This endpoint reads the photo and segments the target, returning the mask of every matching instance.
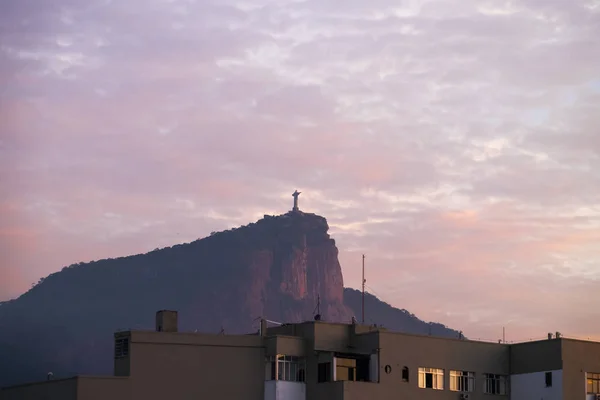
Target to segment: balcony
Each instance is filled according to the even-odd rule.
[[[267,357],[265,365],[265,387],[264,400],[306,400],[306,394],[305,375],[306,367],[304,358],[295,356],[281,355]]]
[[[274,380],[265,381],[265,389],[264,400],[306,400],[306,386],[304,382],[297,382]]]

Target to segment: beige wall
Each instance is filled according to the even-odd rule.
[[[200,399],[262,400],[264,395],[265,367],[265,350],[262,344],[262,338],[258,336],[225,336],[190,334],[177,334],[149,332],[132,332],[131,349],[131,398],[148,400],[159,399],[195,400]]]
[[[347,352],[349,348],[351,333],[351,326],[342,324],[329,324],[315,321],[314,326],[315,331],[314,348],[316,351],[322,350],[343,352]]]
[[[491,343],[472,342],[467,340],[447,339],[387,332],[380,332],[379,337],[380,356],[379,366],[380,388],[379,386],[376,399],[394,399],[401,395],[407,398],[430,399],[458,399],[458,393],[449,390],[449,376],[450,370],[461,370],[475,372],[475,391],[470,393],[470,398],[474,400],[488,398],[483,392],[483,373],[509,374],[509,354],[507,345]],[[444,369],[444,390],[423,389],[418,387],[418,367],[439,368]],[[349,393],[353,391],[361,393],[374,385],[369,383],[357,382],[347,386],[344,392]],[[402,370],[405,366],[409,368],[409,382],[403,382],[402,377]],[[391,367],[391,373],[387,374],[384,369],[387,364]],[[351,393],[349,398],[359,398],[359,394]],[[498,399],[507,398],[502,396],[493,396]]]
[[[315,390],[315,396],[309,399],[328,400],[404,400],[405,398],[398,394],[387,391],[380,385],[376,383],[364,382],[339,381],[319,384]],[[414,399],[420,400],[420,396]]]
[[[10,387],[0,390],[0,400],[77,400],[77,378],[70,378],[60,380],[46,381]]]
[[[77,400],[131,400],[130,382],[129,378],[123,377],[89,377],[83,376],[78,378],[77,393]]]
[[[575,340],[562,339],[563,377],[563,398],[566,400],[572,399],[585,398],[585,372],[600,373],[600,343],[594,342],[587,342]]]
[[[81,376],[67,379],[48,381],[24,385],[3,389],[0,393],[0,400],[109,400],[130,400],[129,381],[127,378],[112,377],[105,377]]]
[[[307,342],[304,338],[287,336],[278,336],[274,337],[269,337],[265,338],[266,352],[267,355],[272,356],[279,354],[303,357],[307,351]]]

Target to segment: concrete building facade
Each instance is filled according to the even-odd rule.
[[[0,393],[1,400],[33,400],[37,399],[86,400],[106,399],[125,400],[179,399],[284,400],[403,400],[462,400],[502,399],[513,400],[600,400],[600,343],[573,340],[553,337],[546,340],[512,345],[433,337],[391,332],[378,327],[353,324],[338,324],[315,321],[271,327],[263,319],[259,333],[248,335],[221,335],[177,332],[177,318],[175,312],[163,311],[157,314],[156,331],[128,331],[115,333],[114,377],[79,377],[4,388]]]

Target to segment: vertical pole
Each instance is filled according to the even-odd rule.
[[[505,337],[505,327],[503,327],[503,340],[502,338],[504,344],[505,342],[506,344]]]
[[[320,314],[320,295],[318,295],[317,304],[317,314]]]
[[[363,253],[362,258],[362,324],[366,323],[365,322],[365,307],[364,303],[365,287],[365,276],[364,278],[365,270],[365,256]]]

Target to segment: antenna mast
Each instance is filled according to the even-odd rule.
[[[315,321],[319,321],[321,320],[320,307],[320,295],[318,295],[317,300],[317,304],[314,311],[313,312]],[[316,310],[316,315],[315,313]]]
[[[365,282],[366,284],[365,275],[365,256],[363,253],[362,258],[362,324],[366,323],[365,322],[365,307],[364,303],[365,289]]]

